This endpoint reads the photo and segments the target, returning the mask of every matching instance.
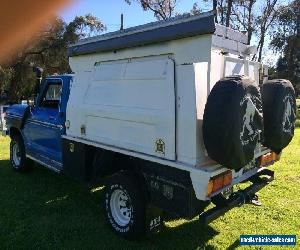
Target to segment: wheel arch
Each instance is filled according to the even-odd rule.
[[[101,178],[107,178],[117,173],[123,173],[130,174],[136,182],[136,183],[141,189],[144,195],[146,203],[150,198],[150,193],[148,189],[145,177],[141,168],[141,162],[136,158],[115,152],[99,149],[100,148],[94,148],[94,155],[93,166],[94,172],[99,174]],[[102,162],[99,162],[99,155],[102,155],[104,153],[105,155],[104,160],[102,157]]]
[[[9,135],[10,137],[18,135],[16,136],[20,136],[23,141],[24,141],[23,135],[22,134],[19,128],[14,127],[10,127],[9,130]]]

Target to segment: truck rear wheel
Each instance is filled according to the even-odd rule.
[[[146,219],[145,214],[145,203],[141,193],[141,188],[137,187],[132,177],[127,173],[117,173],[108,178],[105,188],[104,195],[104,207],[106,214],[106,218],[108,222],[111,226],[114,231],[119,235],[125,238],[130,240],[134,240],[140,238],[145,232],[145,223]]]
[[[29,170],[29,161],[26,157],[25,149],[24,144],[22,138],[18,135],[14,135],[11,137],[10,148],[10,161],[12,166],[14,170],[22,172],[23,171]]]

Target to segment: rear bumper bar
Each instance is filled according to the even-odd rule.
[[[232,194],[225,203],[221,206],[217,206],[209,210],[202,213],[199,218],[200,222],[204,224],[208,224],[219,217],[223,215],[232,208],[240,206],[251,201],[255,194],[257,192],[274,180],[274,171],[267,169],[263,169],[256,174],[248,179],[253,184],[243,190],[239,190],[239,191]]]

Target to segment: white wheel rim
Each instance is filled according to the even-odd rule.
[[[116,223],[120,226],[127,226],[130,221],[132,214],[132,206],[130,203],[130,199],[129,197],[124,191],[120,190],[114,190],[111,196],[110,201],[110,208],[112,216]]]
[[[12,156],[13,160],[15,166],[17,167],[19,166],[21,161],[20,150],[18,143],[15,143],[13,146],[12,152]]]

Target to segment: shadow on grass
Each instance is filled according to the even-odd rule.
[[[190,221],[171,228],[164,226],[160,233],[148,235],[138,242],[131,242],[121,239],[112,232],[105,221],[102,200],[103,193],[100,187],[91,189],[64,176],[55,174],[40,166],[36,166],[29,173],[18,173],[13,170],[7,160],[0,160],[0,199],[1,203],[0,210],[0,248],[15,248],[30,249],[34,248],[49,249],[57,248],[80,249],[152,249],[162,248],[167,249],[204,249],[214,249],[213,246],[207,245],[208,241],[218,234],[211,226],[200,226],[197,220]]]
[[[236,239],[230,246],[225,249],[228,250],[233,250],[240,246],[240,242],[239,239]]]

